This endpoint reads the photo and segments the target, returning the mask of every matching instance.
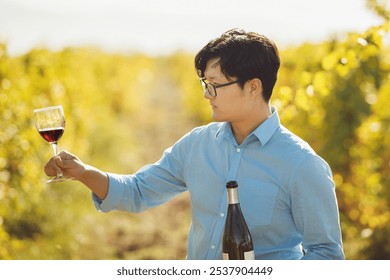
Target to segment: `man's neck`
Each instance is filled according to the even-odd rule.
[[[245,139],[248,136],[271,115],[271,109],[269,105],[268,105],[259,110],[251,117],[242,121],[232,122],[231,123],[231,127],[234,135],[238,144],[240,145]]]

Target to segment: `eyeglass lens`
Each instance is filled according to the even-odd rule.
[[[206,81],[201,81],[201,83],[203,91],[206,91],[207,89],[207,93],[211,96],[216,96],[216,92],[214,86],[210,83],[204,82]]]

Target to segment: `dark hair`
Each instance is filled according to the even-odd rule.
[[[203,78],[205,69],[208,61],[214,58],[220,58],[220,65],[222,73],[227,77],[237,77],[240,85],[242,88],[246,81],[256,78],[260,79],[262,83],[264,100],[268,102],[272,94],[272,91],[277,79],[277,74],[280,64],[279,54],[276,45],[270,40],[264,36],[254,32],[246,32],[241,29],[233,29],[224,33],[219,37],[212,40],[198,52],[195,58],[195,67],[198,73],[199,77]]]

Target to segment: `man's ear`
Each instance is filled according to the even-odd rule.
[[[252,97],[257,97],[255,96],[260,95],[262,98],[262,90],[263,92],[262,84],[261,80],[257,78],[255,78],[248,81],[249,85],[249,87],[250,93]]]

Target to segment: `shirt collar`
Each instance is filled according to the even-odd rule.
[[[251,133],[254,135],[258,138],[262,145],[263,146],[267,144],[267,143],[278,129],[279,129],[280,125],[280,120],[278,114],[277,108],[273,106],[271,106],[271,115],[261,124]]]
[[[278,129],[280,126],[280,120],[278,114],[277,108],[271,105],[271,115],[250,134],[253,135],[259,140],[262,146],[266,145],[273,135]],[[228,135],[233,135],[231,128],[230,123],[224,122],[220,124],[215,136],[218,141],[220,141],[224,138],[230,136]]]
[[[224,138],[231,134],[232,134],[232,132],[230,124],[231,123],[225,122],[222,123],[221,122],[215,136],[218,141],[220,141]]]

